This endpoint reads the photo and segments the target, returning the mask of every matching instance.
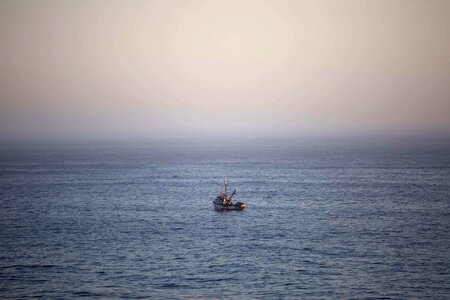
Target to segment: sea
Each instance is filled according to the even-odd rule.
[[[47,299],[133,299],[137,298],[174,299],[450,299],[450,139],[354,138],[304,138],[300,139],[248,140],[156,140],[10,141],[0,143],[0,299],[42,298]],[[248,205],[243,211],[214,211],[212,201],[220,192],[226,178],[230,191],[237,189],[236,199]]]

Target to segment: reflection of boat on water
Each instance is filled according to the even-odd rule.
[[[239,202],[233,203],[231,199],[236,193],[236,188],[230,196],[229,198],[227,195],[227,183],[228,182],[224,181],[224,190],[217,196],[213,202],[215,210],[241,210],[245,208],[246,204],[242,202]]]

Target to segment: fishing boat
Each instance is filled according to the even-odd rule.
[[[246,204],[242,202],[239,201],[234,203],[231,198],[236,194],[236,188],[230,196],[229,198],[227,195],[227,181],[224,181],[224,188],[222,192],[217,196],[213,202],[215,210],[241,210],[245,208]]]

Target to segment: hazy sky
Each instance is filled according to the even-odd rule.
[[[120,137],[209,136],[276,136],[354,134],[450,133],[450,1],[394,1],[317,1],[99,1],[0,1],[0,138]]]

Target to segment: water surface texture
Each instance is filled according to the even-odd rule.
[[[275,143],[194,144],[110,143],[26,144],[3,144],[0,151],[0,298],[42,297],[47,298],[132,298],[147,297],[176,299],[195,298],[275,299],[282,298],[429,298],[450,298],[450,146],[444,143],[341,142],[305,141],[286,145]],[[244,211],[218,212],[213,210],[212,201],[219,191],[224,178],[228,178],[230,189],[238,188],[237,199],[248,204]]]

